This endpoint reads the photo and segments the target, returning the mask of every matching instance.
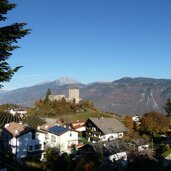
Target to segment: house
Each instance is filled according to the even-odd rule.
[[[4,150],[6,151],[9,150],[11,151],[15,158],[19,159],[35,155],[39,155],[41,158],[41,155],[44,149],[44,145],[45,135],[43,132],[36,130],[35,129],[22,124],[23,123],[18,123],[12,122],[7,124],[6,124],[2,131],[2,133],[1,135],[3,139]]]
[[[107,141],[98,141],[97,143],[87,144],[79,149],[77,153],[76,157],[82,157],[86,155],[87,154],[91,155],[90,154],[95,156],[97,153],[97,156],[102,156],[101,159],[101,165],[103,168],[106,167],[106,170],[110,170],[110,167],[111,163],[117,163],[116,167],[117,165],[124,167],[127,162],[127,146],[125,142],[121,139],[113,139],[115,140]]]
[[[78,143],[78,132],[69,129],[69,128],[61,126],[56,125],[54,126],[50,126],[47,124],[45,124],[41,126],[40,129],[41,130],[46,132],[45,137],[45,141],[46,147],[55,147],[59,148],[60,152],[64,152],[71,153],[73,148],[77,147]]]
[[[135,115],[137,116],[133,116],[132,119],[134,122],[139,122],[140,121],[139,116]]]
[[[132,139],[132,144],[134,148],[134,150],[137,150],[139,152],[145,151],[149,149],[149,144],[144,141],[144,139],[134,139],[133,141]]]
[[[86,128],[84,124],[86,123],[84,122],[80,122],[78,119],[77,122],[71,123],[70,124],[71,128],[76,131],[78,132],[82,132],[86,131]]]
[[[94,143],[98,141],[106,141],[115,139],[120,138],[122,138],[124,134],[127,130],[126,128],[121,122],[114,118],[106,118],[100,117],[98,118],[89,118],[86,122],[85,124],[86,128],[86,135],[88,139],[88,141],[90,141]]]
[[[22,117],[27,113],[27,111],[23,109],[11,109],[13,108],[9,109],[9,113],[13,115],[14,117],[17,113],[18,114]]]

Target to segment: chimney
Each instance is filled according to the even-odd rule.
[[[19,130],[15,130],[15,131],[16,136],[19,132]]]
[[[10,124],[8,122],[6,125],[5,123],[5,128],[9,127]]]

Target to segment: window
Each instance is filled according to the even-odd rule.
[[[28,146],[28,151],[32,151],[33,150],[33,146],[31,145]]]
[[[49,140],[47,139],[49,139],[49,135],[47,133],[45,136],[45,139]]]
[[[119,133],[118,136],[120,138],[124,135],[121,133]]]
[[[53,135],[51,135],[51,142],[56,142],[56,137]]]
[[[35,139],[36,135],[36,132],[34,131],[32,131],[32,139]]]
[[[35,151],[36,150],[40,150],[41,148],[41,144],[38,144],[34,146]]]

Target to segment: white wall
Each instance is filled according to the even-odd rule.
[[[23,115],[27,113],[27,111],[23,110],[16,110],[10,109],[9,113],[10,111],[10,114],[15,115],[18,113],[18,114]]]
[[[70,153],[70,149],[68,147],[72,145],[72,144],[76,144],[77,146],[78,142],[78,132],[72,131],[68,131],[63,134],[59,136],[54,134],[50,133],[47,134],[48,139],[46,140],[47,144],[47,146],[51,147],[55,147],[59,148],[60,151],[63,152],[61,151],[65,152]],[[55,142],[53,142],[52,137],[55,138]]]
[[[121,159],[126,160],[127,160],[127,156],[126,152],[119,152],[121,153],[117,153],[109,156],[109,160],[113,162],[115,160],[116,161]]]
[[[80,132],[86,131],[86,127],[84,126],[74,129],[77,131]]]
[[[123,133],[122,131],[121,133],[119,133],[107,134],[100,137],[101,141],[114,140],[112,139],[122,138],[124,134]]]
[[[139,146],[138,145],[138,150],[139,152],[142,151],[149,149],[149,145],[147,144]]]

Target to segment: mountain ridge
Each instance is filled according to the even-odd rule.
[[[18,89],[0,93],[0,103],[14,103],[20,105],[29,106],[33,106],[35,100],[44,98],[46,94],[48,88],[50,88],[53,94],[63,94],[68,96],[68,89],[73,86],[79,87],[80,91],[80,95],[82,99],[88,100],[92,101],[95,105],[97,107],[104,111],[117,113],[120,114],[140,114],[144,113],[148,111],[155,110],[163,113],[164,111],[162,107],[165,103],[167,98],[171,97],[171,79],[160,79],[141,77],[132,78],[130,77],[126,77],[110,82],[96,82],[87,84],[83,84],[80,82],[73,79],[68,80],[66,79],[62,79],[59,82],[56,80],[43,84],[34,85],[32,86]]]

